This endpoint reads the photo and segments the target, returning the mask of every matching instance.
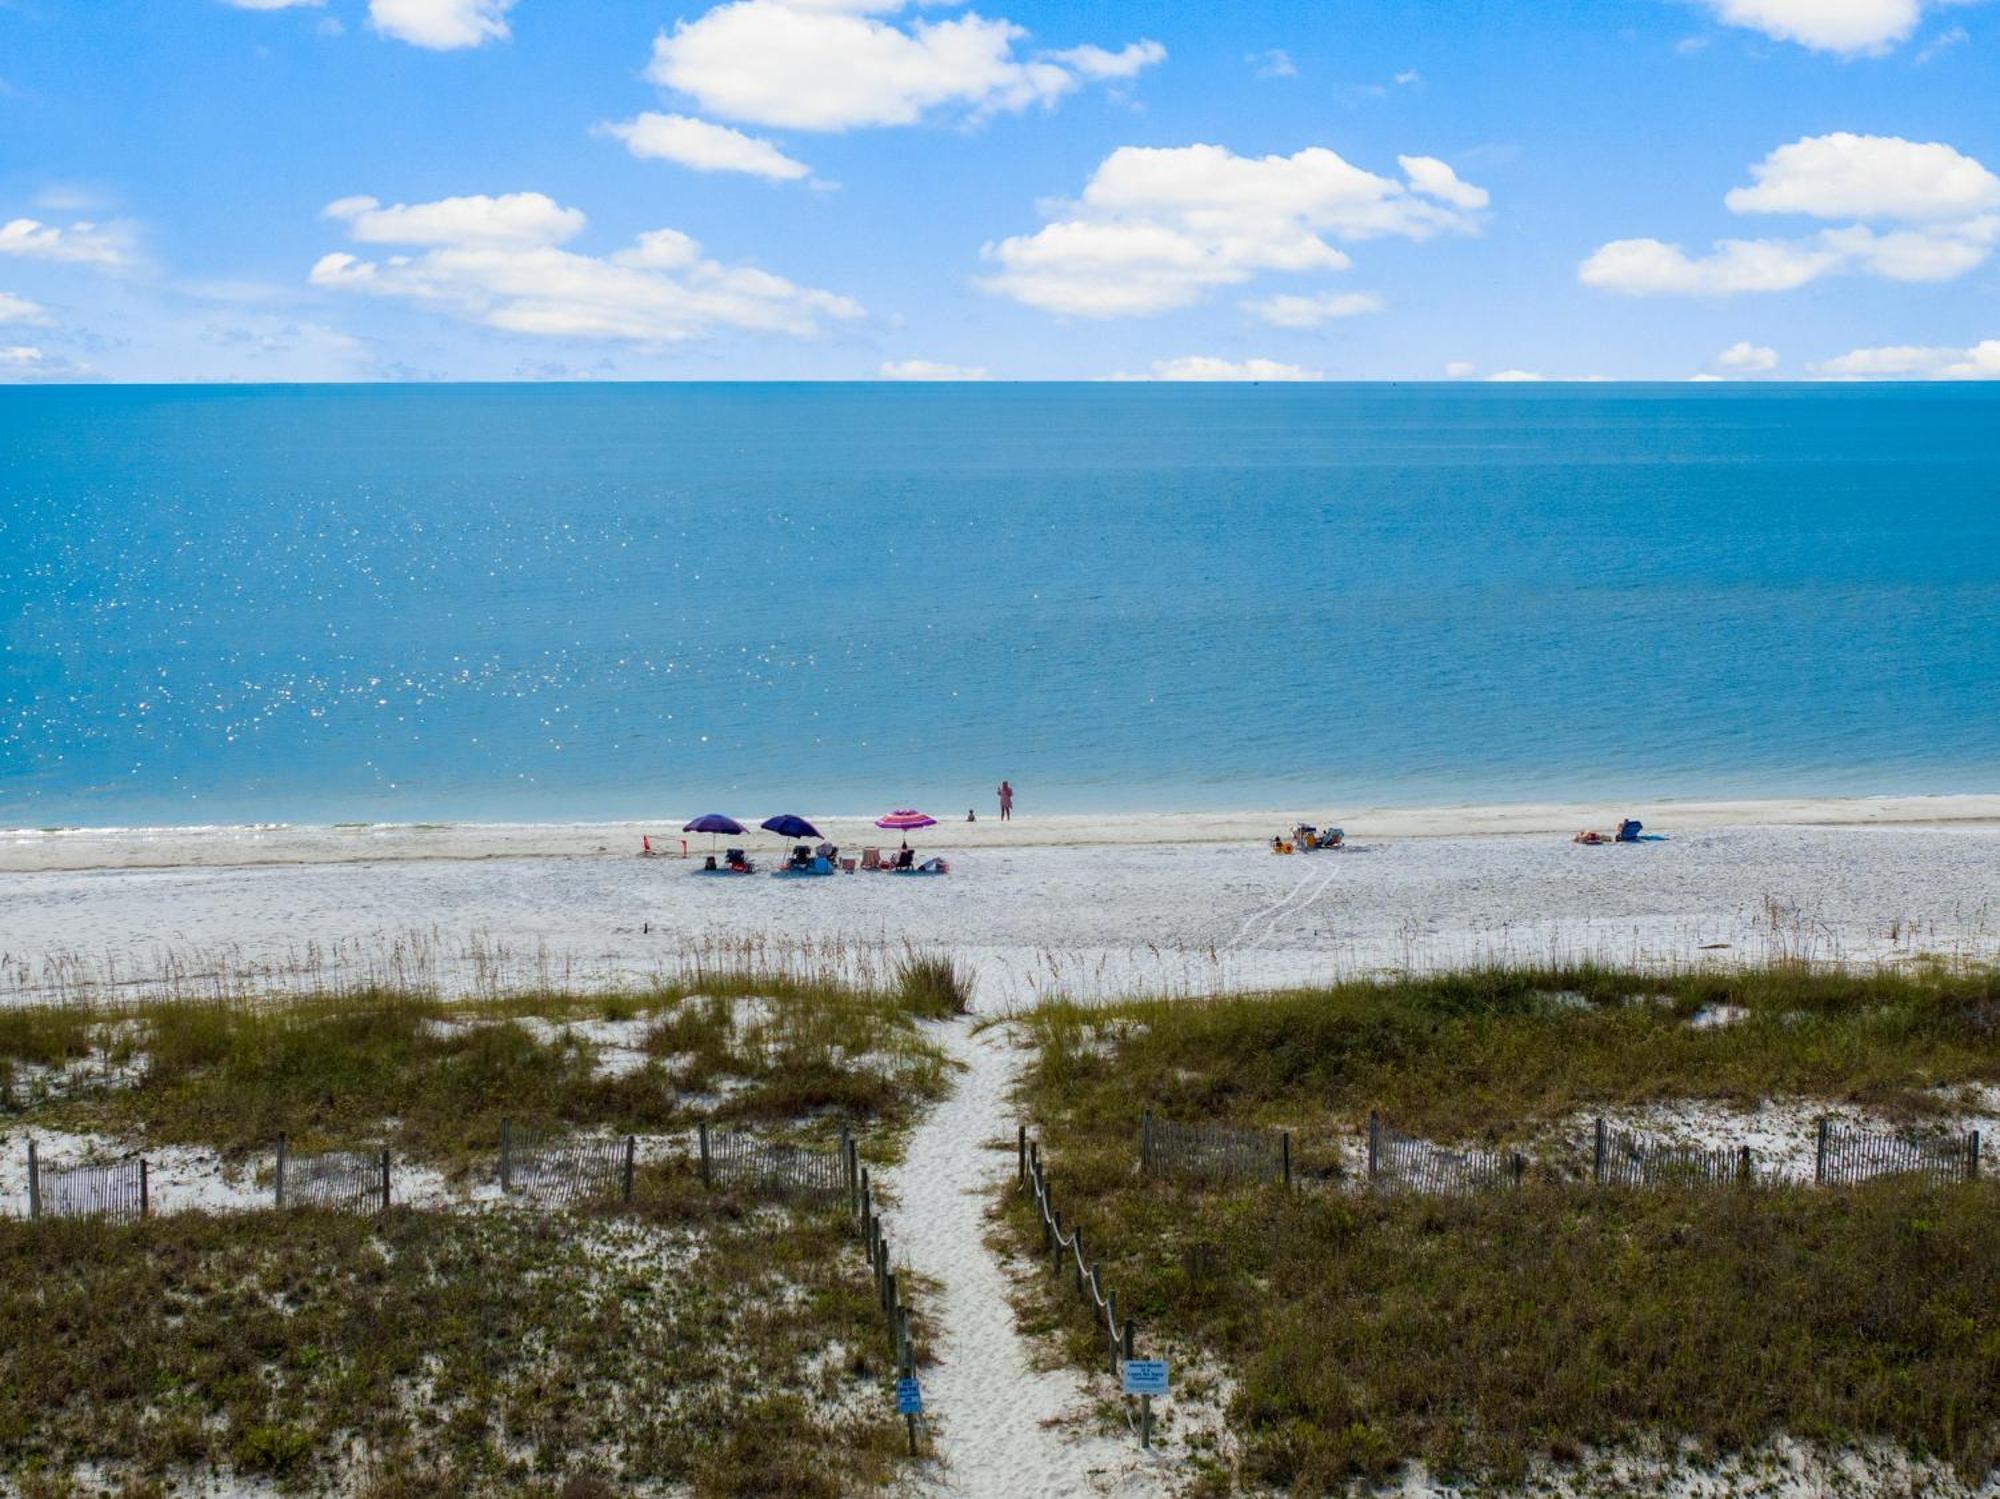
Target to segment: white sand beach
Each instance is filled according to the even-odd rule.
[[[2000,959],[2000,796],[1634,807],[1658,841],[1588,848],[1569,839],[1580,826],[1612,827],[1621,808],[1523,806],[1340,813],[1350,841],[1342,851],[1275,857],[1265,841],[1296,813],[1036,818],[944,824],[912,839],[953,864],[942,879],[863,874],[814,880],[703,876],[665,827],[639,824],[117,829],[0,834],[0,1003],[81,991],[108,997],[402,976],[464,993],[548,981],[580,986],[635,984],[706,952],[719,961],[877,962],[907,944],[951,951],[975,971],[975,1008],[994,1014],[1048,995],[1183,994],[1482,962],[1589,959],[1678,967],[1791,957],[1858,964]],[[1015,1332],[1010,1302],[1032,1270],[984,1246],[993,1186],[1010,1165],[1008,1092],[1021,1061],[1004,1028],[977,1034],[961,1020],[939,1029],[963,1071],[953,1097],[921,1124],[890,1185],[889,1223],[900,1261],[935,1281],[939,1363],[925,1379],[941,1459],[916,1485],[924,1493],[1140,1494],[1165,1491],[1191,1477],[1182,1440],[1155,1457],[1093,1419],[1108,1384],[1050,1364],[1048,1351]],[[176,1159],[161,1181],[168,1204],[209,1205],[254,1192],[208,1162]],[[848,850],[895,842],[859,819],[827,818],[820,826]],[[1798,1107],[1771,1118],[1770,1160],[1807,1134]],[[1698,1108],[1648,1126],[1699,1139],[1713,1122]],[[1195,1399],[1175,1406],[1176,1433],[1216,1423],[1215,1411]],[[1764,1480],[1704,1471],[1720,1492],[1751,1492]],[[781,842],[756,832],[738,840],[769,864]],[[675,857],[635,858],[642,833]],[[1812,1456],[1804,1467],[1810,1488],[1833,1457]],[[1414,1472],[1404,1492],[1432,1492]]]
[[[450,825],[17,831],[0,836],[0,993],[31,996],[56,972],[129,983],[160,973],[342,972],[413,961],[446,987],[555,977],[578,985],[644,981],[695,947],[761,942],[847,951],[907,943],[954,950],[977,970],[979,1008],[994,1012],[1049,994],[1183,993],[1477,962],[1596,958],[1659,965],[1734,963],[1779,956],[1859,963],[2000,957],[2000,796],[1688,804],[1633,808],[1659,842],[1580,848],[1567,836],[1580,826],[1610,827],[1621,809],[1539,805],[1343,813],[1350,846],[1337,852],[1275,857],[1263,842],[1295,813],[1030,818],[945,824],[913,838],[921,852],[947,855],[953,872],[937,879],[860,875],[818,880],[702,877],[678,857],[635,858],[642,832],[678,855],[680,835],[657,825]],[[863,820],[831,817],[820,826],[846,850],[895,842]],[[781,841],[756,832],[740,840],[768,862]]]

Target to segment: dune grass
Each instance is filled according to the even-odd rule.
[[[1408,1461],[1477,1481],[1506,1481],[1604,1449],[1744,1452],[1784,1435],[1837,1447],[1880,1439],[1949,1464],[1969,1483],[2000,1471],[2000,1310],[1990,1268],[2000,1261],[2000,1185],[1932,1189],[1888,1181],[1836,1192],[1793,1188],[1622,1191],[1540,1185],[1450,1201],[1341,1191],[1310,1169],[1375,1106],[1433,1137],[1517,1139],[1576,1110],[1676,1099],[1805,1094],[1917,1117],[1938,1107],[1936,1087],[2000,1078],[2000,986],[1990,974],[1847,976],[1788,970],[1664,978],[1586,969],[1461,975],[1275,995],[1089,1009],[1048,1005],[1023,1020],[1037,1047],[1021,1089],[1063,1210],[1154,1347],[1208,1353],[1233,1377],[1229,1417],[1241,1463],[1213,1482],[1317,1494],[1387,1481]],[[1146,1106],[1174,1119],[1293,1127],[1307,1167],[1301,1189],[1202,1190],[1136,1176],[1137,1115]],[[1061,1333],[1079,1367],[1096,1368],[1102,1349],[1072,1295],[1037,1276],[1033,1317]],[[1031,1211],[1016,1198],[1006,1217],[1018,1249],[1040,1248]],[[1744,1013],[1726,1027],[1691,1027],[1696,1011],[1726,1004]]]
[[[1288,1125],[1306,1134],[1349,1130],[1373,1108],[1406,1126],[1444,1139],[1492,1136],[1580,1111],[1696,1097],[1747,1105],[1774,1095],[1846,1102],[1913,1119],[1947,1106],[1938,1089],[2000,1080],[2000,973],[1851,974],[1796,968],[1659,976],[1588,967],[1543,971],[1489,970],[1249,997],[1137,1002],[1099,1008],[1052,1003],[1025,1017],[1039,1047],[1030,1098],[1043,1117],[1086,1126],[1134,1127],[1137,1097],[1169,1117]],[[1697,1028],[1693,1016],[1727,1006],[1741,1014],[1729,1024]]]
[[[948,1086],[944,1056],[918,1025],[929,998],[786,975],[716,972],[676,986],[594,995],[544,993],[453,1003],[427,993],[377,989],[261,1001],[237,998],[154,1001],[109,1012],[72,1004],[1,1011],[0,1058],[46,1068],[116,1045],[135,1058],[137,1078],[94,1083],[88,1065],[59,1089],[30,1087],[17,1073],[0,1090],[0,1112],[46,1128],[99,1131],[159,1143],[208,1144],[229,1153],[263,1149],[282,1131],[304,1149],[376,1139],[409,1156],[448,1163],[493,1146],[502,1117],[532,1127],[570,1126],[641,1132],[690,1127],[698,1118],[829,1133],[841,1122],[873,1125],[888,1143]],[[618,1024],[643,1055],[640,1065],[615,1074],[600,1069],[596,1022]]]
[[[891,1478],[902,1437],[884,1383],[893,1374],[867,1264],[840,1213],[779,1209],[700,1189],[683,1172],[643,1171],[636,1206],[621,1216],[394,1212],[375,1218],[307,1212],[175,1216],[123,1227],[72,1221],[0,1224],[0,1454],[24,1493],[66,1494],[76,1464],[98,1465],[137,1492],[210,1468],[304,1493],[523,1495],[587,1499],[647,1486],[686,1485],[695,1494],[833,1496],[872,1492]]]

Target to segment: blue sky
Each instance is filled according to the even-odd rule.
[[[1325,377],[1331,379],[2000,377],[2000,4],[1889,0],[1578,0],[1574,3],[1110,3],[737,0],[725,5],[569,0],[0,0],[0,380],[747,378]]]

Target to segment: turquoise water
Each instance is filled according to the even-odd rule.
[[[1026,810],[1995,790],[2000,774],[2000,391],[1975,387],[598,386],[16,389],[0,391],[0,825],[664,816],[705,810],[985,808],[1004,774]]]

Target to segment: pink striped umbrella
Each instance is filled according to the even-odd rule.
[[[917,810],[905,808],[893,811],[876,820],[875,825],[879,828],[896,831],[908,831],[937,825],[937,820]]]

